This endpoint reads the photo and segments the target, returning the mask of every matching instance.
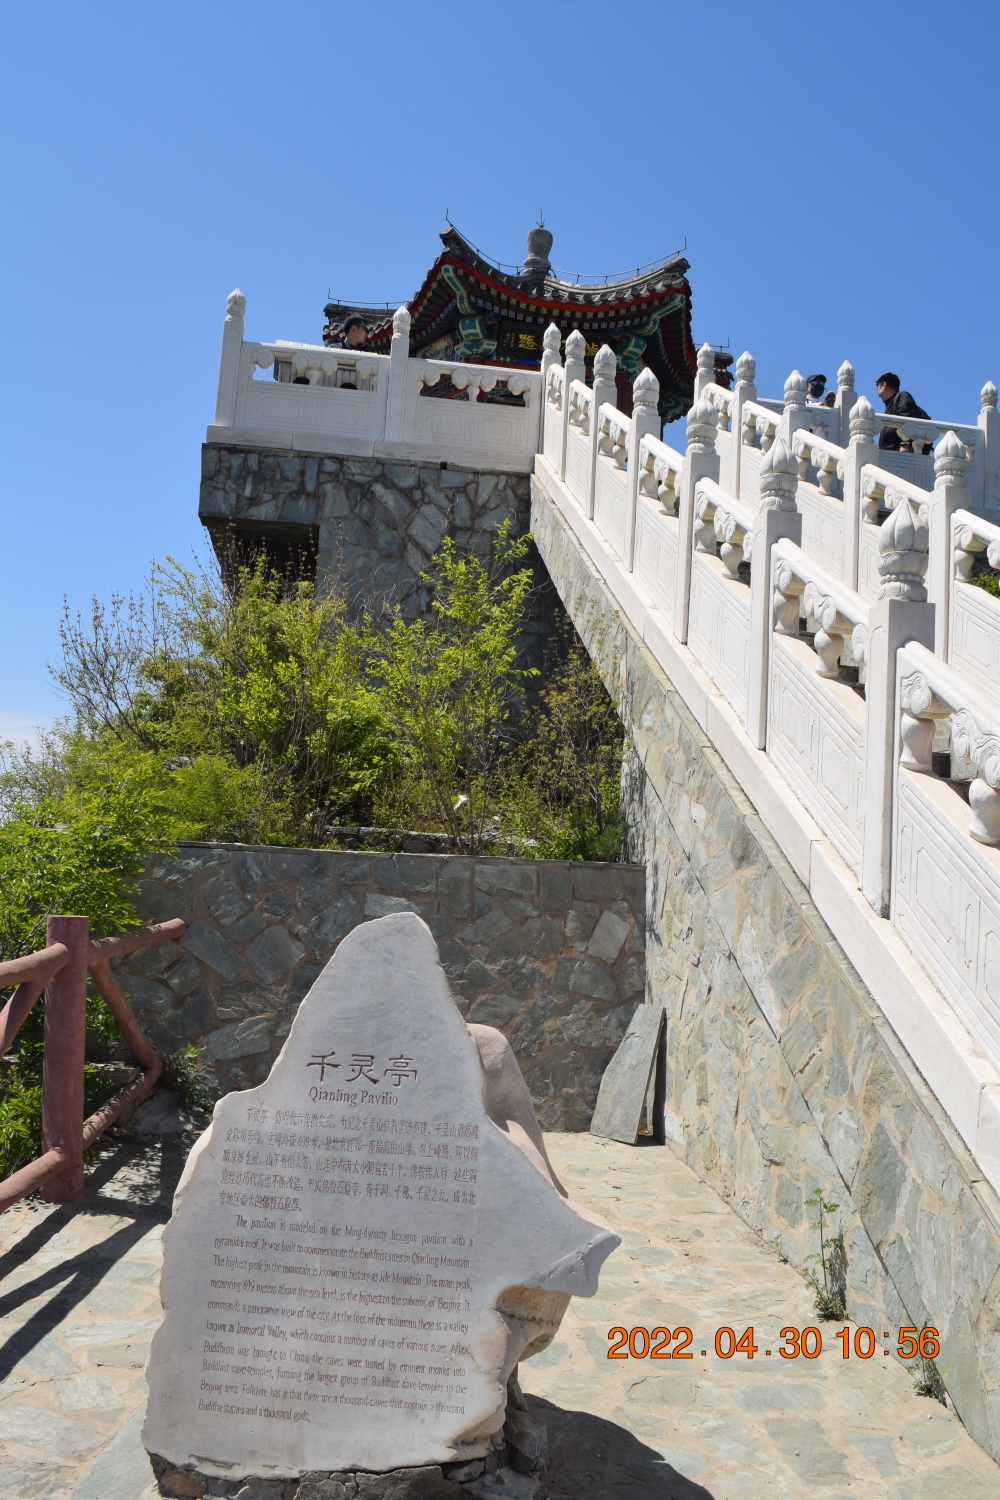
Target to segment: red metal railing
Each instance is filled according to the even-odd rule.
[[[120,1115],[153,1087],[164,1065],[138,1024],[110,968],[111,959],[181,937],[187,925],[179,919],[140,928],[123,936],[90,941],[87,917],[66,915],[47,918],[46,949],[0,965],[0,987],[18,986],[0,1014],[0,1058],[5,1054],[42,990],[47,989],[44,1019],[42,1093],[43,1155],[0,1182],[0,1212],[39,1187],[46,1202],[67,1202],[83,1195],[83,1153]],[[87,969],[96,989],[114,1016],[122,1036],[143,1072],[120,1090],[92,1116],[83,1120]]]

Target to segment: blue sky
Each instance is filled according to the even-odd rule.
[[[436,253],[444,214],[493,257],[514,263],[541,209],[555,237],[553,263],[561,269],[619,272],[687,244],[696,336],[755,354],[761,392],[777,395],[792,367],[829,374],[848,356],[866,393],[888,365],[934,416],[974,422],[983,381],[1000,378],[996,108],[1000,9],[994,0],[855,7],[792,4],[565,3],[500,7],[300,0],[293,6],[236,3],[38,4],[5,9],[4,49],[3,417],[4,648],[0,654],[0,735],[30,733],[61,710],[44,668],[56,654],[62,596],[75,608],[140,584],[150,559],[206,547],[197,518],[198,451],[213,410],[225,295],[238,284],[247,296],[247,337],[319,341],[326,292],[380,301],[411,296]]]

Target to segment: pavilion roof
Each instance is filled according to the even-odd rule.
[[[583,282],[558,276],[548,261],[551,234],[542,228],[529,233],[529,255],[522,267],[504,267],[490,261],[449,223],[440,233],[443,248],[408,307],[411,315],[410,347],[415,356],[440,351],[441,357],[535,367],[541,361],[543,328],[554,322],[565,337],[576,328],[586,337],[588,366],[599,347],[607,342],[617,355],[619,373],[632,379],[643,365],[650,367],[660,382],[660,416],[666,422],[685,414],[692,402],[697,357],[691,335],[691,290],[685,274],[690,263],[680,254],[620,278]],[[364,308],[333,300],[327,304],[324,342],[335,343],[348,316],[360,314],[367,320],[370,348],[388,353],[394,307]]]

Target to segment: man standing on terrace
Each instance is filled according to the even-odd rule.
[[[928,413],[919,406],[909,392],[901,390],[899,377],[891,372],[887,372],[877,378],[876,387],[878,396],[883,400],[885,413],[896,416],[928,419]],[[885,425],[881,431],[878,447],[883,450],[913,452],[912,442],[901,440],[896,426]],[[932,444],[925,443],[922,450],[925,455],[932,451]]]

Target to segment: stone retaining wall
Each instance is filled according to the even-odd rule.
[[[612,597],[535,475],[531,517],[536,544],[572,620],[595,656],[633,734],[639,774],[633,777],[635,848],[647,874],[647,1000],[667,1007],[667,1143],[797,1268],[819,1247],[805,1200],[818,1189],[841,1206],[849,1317],[879,1332],[930,1323],[942,1332],[939,1367],[958,1412],[975,1440],[1000,1459],[1000,1203],[746,796],[672,684],[620,616]]]
[[[495,532],[509,518],[516,536],[527,530],[530,496],[528,476],[458,470],[444,465],[394,464],[377,460],[205,444],[203,448],[199,516],[214,534],[224,521],[260,528],[318,529],[318,581],[338,577],[344,582],[351,606],[388,596],[408,617],[423,613],[427,602],[419,580],[445,536],[452,536],[461,548],[488,558]]]
[[[644,991],[644,871],[632,865],[430,855],[392,855],[185,843],[176,858],[154,858],[141,885],[141,915],[150,921],[182,916],[190,923],[182,942],[145,950],[119,966],[123,987],[154,1044],[167,1055],[196,1042],[223,1090],[250,1087],[265,1078],[289,1030],[298,1005],[343,936],[360,922],[398,911],[419,911],[436,937],[443,965],[466,1019],[496,1026],[511,1040],[544,1128],[583,1131],[589,1124],[601,1076]]]

